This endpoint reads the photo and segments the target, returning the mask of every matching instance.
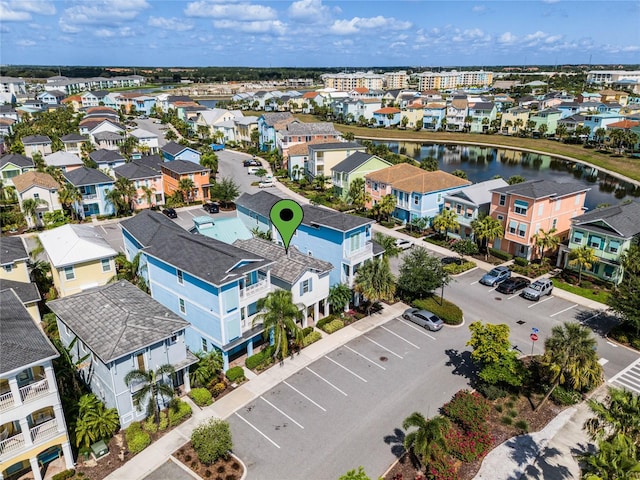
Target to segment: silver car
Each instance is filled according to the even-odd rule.
[[[402,316],[403,318],[412,322],[424,328],[426,328],[432,331],[436,331],[440,330],[443,326],[444,322],[437,316],[429,311],[412,308],[405,311]]]
[[[551,280],[547,279],[541,279],[534,282],[522,291],[521,296],[526,299],[538,301],[544,295],[551,295],[553,288],[553,284]]]

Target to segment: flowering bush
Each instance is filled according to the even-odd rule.
[[[486,430],[486,425],[484,429],[479,429],[463,432],[455,428],[451,428],[448,433],[446,439],[446,445],[447,451],[457,458],[465,462],[471,462],[485,455],[489,450],[493,443],[493,438]]]
[[[490,410],[490,404],[486,399],[476,392],[471,393],[467,390],[461,390],[455,394],[451,401],[443,406],[443,412],[461,426],[465,431],[473,431],[477,430],[486,431],[486,423]]]
[[[456,469],[450,458],[450,456],[445,453],[438,447],[434,447],[432,452],[433,456],[431,461],[429,462],[427,470],[430,478],[434,480],[458,480],[458,477]]]

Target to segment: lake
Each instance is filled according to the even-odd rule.
[[[527,180],[547,179],[562,183],[571,182],[582,184],[591,188],[586,197],[585,206],[590,210],[603,203],[614,205],[626,200],[640,197],[640,188],[630,183],[624,182],[594,168],[554,157],[553,156],[492,147],[445,144],[433,144],[414,142],[374,142],[374,143],[387,145],[392,152],[407,155],[419,161],[431,157],[437,159],[441,170],[449,172],[459,169],[466,172],[469,180],[475,183],[489,180],[499,175],[505,179],[518,174]]]

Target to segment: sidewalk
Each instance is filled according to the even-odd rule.
[[[386,305],[382,311],[360,320],[342,329],[303,349],[299,355],[286,359],[282,365],[275,365],[241,385],[234,391],[207,407],[194,409],[192,417],[141,452],[119,469],[107,476],[105,480],[141,480],[163,464],[170,455],[188,441],[194,428],[205,420],[211,418],[226,418],[282,381],[328,353],[357,337],[400,315],[408,306],[399,302],[393,305]]]

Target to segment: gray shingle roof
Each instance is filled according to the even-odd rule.
[[[70,133],[72,134],[65,135],[59,138],[64,143],[85,142],[83,141],[89,140],[84,136],[77,133]]]
[[[0,167],[3,167],[9,163],[13,164],[20,167],[34,167],[34,163],[32,159],[23,155],[17,154],[8,154],[0,157]]]
[[[140,158],[134,161],[138,164],[143,165],[158,171],[161,172],[161,164],[165,163],[163,158],[160,156],[155,154],[153,155],[144,155]]]
[[[161,147],[161,151],[165,152],[173,156],[174,156],[178,154],[189,147],[180,144],[173,141],[170,142]]]
[[[293,122],[286,125],[282,132],[289,135],[316,135],[320,134],[331,135],[335,135],[339,133],[331,122],[321,122],[309,123]]]
[[[290,247],[288,256],[283,247],[267,240],[256,238],[244,240],[236,240],[233,245],[245,250],[262,256],[275,262],[271,267],[271,276],[283,280],[289,284],[293,284],[307,271],[312,270],[321,274],[329,272],[334,268],[332,264],[300,253],[295,247]]]
[[[365,147],[356,142],[331,142],[327,143],[309,144],[309,150],[316,150],[314,151],[323,150],[342,150],[353,149],[357,148],[361,149],[365,149]]]
[[[343,172],[347,173],[351,172],[362,165],[367,161],[374,156],[365,152],[357,151],[349,156],[332,168],[332,172]]]
[[[35,283],[29,282],[22,282],[4,279],[0,279],[0,290],[13,289],[23,304],[31,303],[39,301],[41,298],[40,294]]]
[[[588,227],[590,223],[594,223],[600,221],[605,223],[618,233],[622,238],[630,238],[636,235],[640,234],[640,203],[635,201],[627,204],[623,204],[594,210],[586,213],[573,219],[574,225],[583,225]]]
[[[491,190],[494,192],[519,195],[527,198],[538,199],[548,197],[560,197],[575,193],[591,190],[590,188],[576,183],[560,183],[553,181],[540,179],[538,180],[533,180],[513,185],[511,185]]]
[[[194,162],[180,159],[163,163],[161,168],[166,169],[169,171],[180,174],[193,173],[205,171],[210,170]]]
[[[265,124],[269,126],[273,126],[277,123],[293,118],[293,115],[289,112],[274,112],[270,113],[264,113],[262,116]],[[256,92],[256,96],[258,95]]]
[[[89,154],[90,158],[97,163],[105,163],[117,161],[123,161],[126,159],[116,151],[104,149],[100,149],[94,151]]]
[[[118,177],[124,177],[130,180],[146,179],[154,177],[158,177],[162,174],[156,170],[145,165],[140,165],[134,161],[114,168],[113,170],[117,178]]]
[[[69,329],[99,357],[105,364],[170,337],[175,333],[187,327],[188,323],[132,284],[126,281],[118,282],[47,303],[51,309]]]
[[[124,138],[121,134],[114,132],[106,131],[102,131],[104,132],[99,132],[93,135],[95,139],[99,141],[104,140],[116,140],[116,141],[121,139]]]
[[[149,210],[144,210],[133,217],[121,221],[120,225],[128,232],[144,247],[150,246],[153,240],[162,241],[168,241],[176,234],[185,232],[184,230],[163,214]]]
[[[301,205],[304,213],[303,224],[309,226],[313,226],[322,225],[337,230],[345,232],[349,231],[357,227],[374,223],[373,220],[346,214],[329,209],[305,204]],[[280,198],[268,192],[262,191],[254,194],[243,193],[237,200],[236,204],[258,213],[264,217],[269,218],[270,209]]]
[[[4,265],[13,263],[18,260],[27,260],[29,256],[21,237],[17,236],[9,237],[5,236],[0,239],[0,264]]]
[[[49,359],[57,357],[58,353],[41,329],[35,323],[21,301],[12,289],[0,290],[0,374],[3,376],[24,366]]]
[[[23,145],[27,145],[42,144],[51,143],[51,139],[47,136],[38,135],[35,135],[31,136],[26,136],[21,139]]]
[[[63,172],[64,177],[73,185],[77,187],[80,186],[110,183],[115,182],[112,178],[99,170],[82,166],[69,172]]]

